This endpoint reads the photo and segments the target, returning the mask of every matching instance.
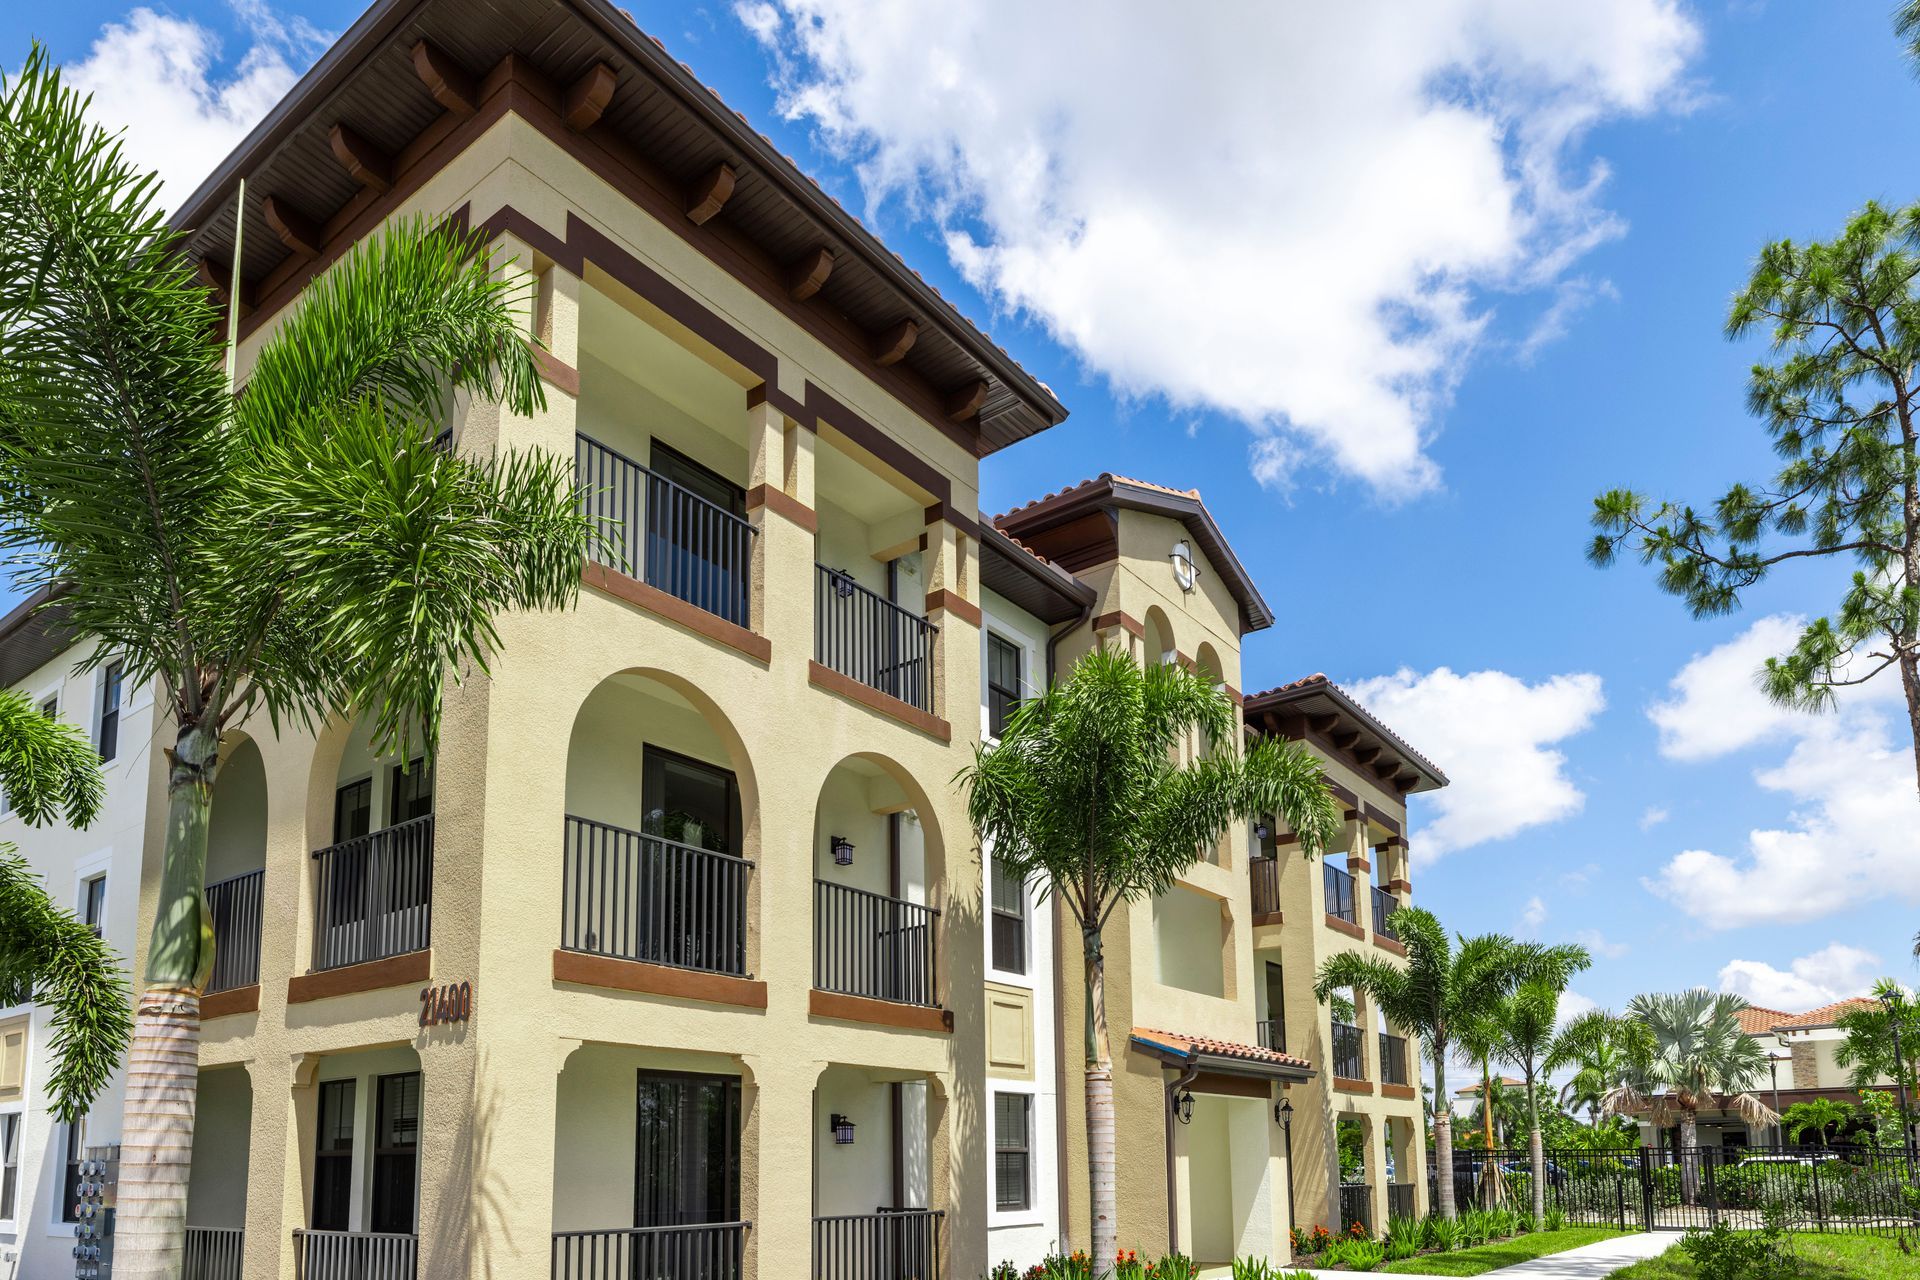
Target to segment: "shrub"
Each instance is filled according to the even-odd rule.
[[[1423,1236],[1427,1247],[1443,1252],[1451,1251],[1461,1246],[1463,1238],[1459,1222],[1436,1216],[1428,1218],[1423,1227]]]
[[[1322,1259],[1325,1265],[1332,1267],[1343,1267],[1358,1271],[1372,1271],[1385,1261],[1386,1253],[1385,1248],[1377,1242],[1367,1239],[1344,1238],[1334,1242],[1325,1252]]]
[[[1197,1265],[1183,1254],[1175,1252],[1164,1255],[1158,1260],[1146,1266],[1143,1274],[1144,1280],[1196,1280],[1198,1271]]]
[[[1420,1220],[1407,1218],[1393,1218],[1389,1223],[1386,1244],[1388,1260],[1397,1260],[1413,1256],[1422,1248],[1423,1228]]]
[[[1015,1264],[1010,1261],[1003,1261],[997,1264],[987,1273],[986,1280],[1021,1280],[1021,1275]]]
[[[1547,1209],[1541,1224],[1542,1229],[1548,1232],[1557,1232],[1563,1230],[1566,1225],[1566,1217],[1563,1210],[1556,1206]]]
[[[1791,1262],[1783,1219],[1770,1212],[1766,1228],[1758,1231],[1735,1231],[1723,1220],[1710,1231],[1690,1230],[1680,1245],[1691,1259],[1700,1280],[1770,1280],[1787,1273]]]
[[[1027,1280],[1094,1280],[1091,1259],[1082,1251],[1076,1250],[1072,1255],[1048,1255],[1035,1267],[1028,1272]]]
[[[1131,1250],[1121,1250],[1116,1255],[1112,1269],[1108,1274],[1112,1280],[1145,1280],[1145,1265],[1140,1261],[1136,1252]]]
[[[1278,1275],[1266,1259],[1249,1256],[1235,1259],[1231,1267],[1231,1280],[1280,1280]]]

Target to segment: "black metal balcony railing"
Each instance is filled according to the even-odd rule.
[[[751,565],[756,530],[749,521],[677,484],[588,436],[576,436],[576,482],[590,526],[589,558],[743,628],[750,625]]]
[[[240,1228],[212,1228],[188,1226],[186,1230],[181,1280],[242,1280],[244,1231]]]
[[[1268,1019],[1256,1022],[1257,1042],[1260,1047],[1282,1053],[1286,1051],[1285,1025],[1282,1019]]]
[[[300,1230],[294,1232],[296,1259],[296,1280],[415,1280],[417,1248],[415,1235],[360,1232]]]
[[[813,1218],[812,1280],[936,1280],[944,1274],[939,1256],[943,1211],[919,1209],[885,1210],[875,1214]]]
[[[1349,1183],[1340,1185],[1339,1192],[1341,1233],[1349,1230],[1353,1224],[1359,1223],[1370,1236],[1374,1233],[1372,1218],[1371,1189],[1366,1183]]]
[[[1380,1079],[1383,1083],[1403,1086],[1409,1083],[1407,1043],[1403,1037],[1383,1032],[1379,1036]]]
[[[1397,934],[1391,925],[1391,917],[1400,905],[1395,895],[1375,885],[1371,890],[1372,931],[1379,936],[1389,939],[1397,940]]]
[[[1387,1188],[1388,1198],[1388,1210],[1390,1219],[1411,1221],[1416,1218],[1415,1205],[1415,1188],[1413,1184],[1390,1184]]]
[[[1331,1041],[1333,1074],[1341,1079],[1360,1080],[1365,1078],[1362,1031],[1358,1027],[1336,1022],[1331,1024]]]
[[[258,982],[264,870],[233,877],[207,886],[205,894],[212,921],[215,943],[215,964],[206,989],[209,994],[251,986]]]
[[[689,1280],[737,1280],[742,1275],[745,1240],[750,1224],[742,1222],[589,1231],[555,1232],[552,1238],[551,1280],[650,1280],[654,1277],[685,1277]]]
[[[1252,909],[1257,916],[1280,913],[1280,868],[1278,859],[1268,858],[1251,858],[1249,862],[1252,892]]]
[[[434,818],[429,814],[314,852],[316,871],[316,917],[313,952],[313,968],[324,970],[425,950],[430,944],[430,929]]]
[[[824,991],[922,1006],[935,1006],[936,934],[940,913],[933,908],[825,881],[816,881],[814,987]]]
[[[753,864],[745,859],[571,815],[565,818],[562,949],[616,958],[735,975],[746,973],[746,925],[748,880]]]
[[[1358,924],[1355,897],[1355,884],[1353,876],[1343,869],[1323,864],[1323,877],[1325,892],[1325,910],[1327,915],[1338,918],[1352,924]]]
[[[858,584],[845,572],[817,564],[816,591],[816,660],[830,669],[926,712],[933,710],[931,668],[937,626]]]

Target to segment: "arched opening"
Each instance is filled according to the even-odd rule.
[[[206,989],[209,995],[251,986],[258,983],[268,805],[265,770],[257,743],[244,735],[233,735],[215,778],[209,824],[205,892],[215,938],[215,964]]]
[[[1157,605],[1149,608],[1143,621],[1144,629],[1145,661],[1146,665],[1170,665],[1178,661],[1178,653],[1171,626],[1165,614]]]
[[[679,678],[655,672],[628,672],[609,677],[594,689],[576,715],[567,757],[562,949],[631,961],[740,976],[750,972],[757,950],[751,898],[758,831],[754,785],[740,738],[709,698]]]
[[[196,1091],[193,1139],[187,1206],[186,1273],[213,1276],[240,1276],[243,1232],[245,1226],[253,1097],[250,1077],[244,1065],[201,1069]]]
[[[879,756],[856,755],[839,762],[824,781],[816,812],[814,848],[815,988],[847,995],[931,1007],[939,1005],[938,947],[940,912],[935,904],[944,873],[942,849],[925,796],[903,769]]]
[[[426,950],[430,946],[434,842],[434,767],[414,739],[408,751],[374,749],[371,717],[365,715],[344,730],[324,735],[315,752],[315,770],[324,772],[331,760],[330,795],[315,797],[323,808],[310,816],[310,830],[317,821],[323,845],[313,854],[315,904],[312,967],[316,970],[332,969]]]

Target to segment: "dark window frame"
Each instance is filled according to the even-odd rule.
[[[103,872],[85,877],[81,883],[79,897],[79,914],[82,921],[98,935],[103,932],[107,905],[107,891],[108,873]]]
[[[117,756],[118,734],[122,707],[125,664],[116,659],[104,666],[101,683],[101,704],[96,734],[96,751],[103,763],[112,762]]]
[[[0,1112],[0,1221],[15,1222],[18,1209],[19,1150],[21,1132],[24,1127],[24,1111]]]
[[[984,666],[988,720],[988,736],[996,740],[1002,736],[1008,718],[1021,702],[1026,650],[1018,643],[989,630],[986,634],[986,659]],[[1012,661],[1011,686],[995,679],[995,656],[1008,657]]]
[[[670,764],[713,775],[716,780],[724,780],[726,791],[726,828],[721,851],[737,856],[741,854],[743,821],[738,776],[731,768],[666,748],[647,741],[643,744],[641,781],[643,813],[652,813],[656,789],[664,806],[665,766]],[[647,823],[642,819],[643,834],[657,834],[646,830]]]
[[[1014,1091],[996,1091],[993,1096],[994,1182],[994,1203],[996,1212],[1027,1212],[1033,1208],[1033,1130],[1034,1094]],[[1003,1121],[1011,1117],[1005,1114],[1005,1104],[1016,1104],[1021,1141],[1017,1144],[1008,1143]],[[1009,1196],[1004,1175],[1008,1161],[1018,1168],[1018,1197]]]
[[[388,827],[433,814],[435,779],[432,764],[421,756],[404,765],[396,763],[389,766]],[[417,807],[424,798],[424,807],[403,817],[401,805],[403,789],[411,789],[412,793],[407,798],[410,806]],[[424,797],[418,791],[424,782]]]
[[[344,1231],[350,1228],[352,1209],[352,1179],[356,1145],[357,1077],[320,1081],[316,1120],[313,1189],[309,1210],[310,1229]],[[345,1115],[345,1146],[327,1147],[329,1132],[339,1130],[339,1125],[328,1125],[330,1117],[336,1118],[343,1096]],[[323,1209],[322,1198],[327,1191],[337,1189],[335,1179],[344,1179],[344,1190],[338,1190],[340,1204],[337,1218]]]
[[[420,1131],[424,1112],[423,1082],[421,1071],[381,1074],[375,1078],[374,1130],[370,1146],[371,1157],[368,1212],[369,1231],[413,1234],[417,1228]],[[412,1142],[387,1143],[390,1099],[395,1090],[404,1088],[410,1081],[412,1089]],[[401,1181],[405,1186],[405,1227],[397,1227],[388,1219],[397,1218],[399,1205],[386,1202],[385,1198],[396,1184],[388,1173],[399,1163],[404,1163],[406,1175]]]
[[[1028,972],[1030,956],[1028,944],[1030,911],[1025,885],[1003,869],[999,859],[993,858],[990,863],[988,892],[990,924],[991,961],[994,971],[1024,975]],[[1004,880],[1014,887],[1019,904],[1017,912],[1006,909],[997,899],[997,892]],[[1003,964],[1003,943],[1006,949],[1017,952],[1017,963]]]
[[[64,1224],[76,1224],[79,1220],[77,1210],[79,1195],[80,1171],[85,1152],[84,1144],[86,1117],[82,1116],[64,1126],[62,1145],[64,1164],[62,1182],[62,1202],[58,1207],[59,1215],[58,1221]]]
[[[634,1137],[634,1176],[633,1221],[635,1227],[700,1224],[691,1221],[691,1211],[677,1206],[669,1211],[678,1221],[671,1223],[647,1221],[652,1215],[646,1207],[649,1193],[657,1205],[661,1198],[642,1162],[647,1153],[641,1127],[646,1118],[639,1099],[648,1086],[672,1085],[682,1089],[720,1086],[726,1121],[726,1148],[722,1155],[722,1190],[724,1202],[717,1210],[711,1206],[698,1212],[706,1224],[740,1221],[743,1120],[741,1077],[722,1073],[685,1072],[642,1068],[635,1072],[636,1126]],[[678,1100],[677,1126],[687,1124],[687,1095],[683,1092]],[[686,1198],[683,1189],[680,1193],[671,1197],[683,1204]],[[677,1130],[674,1136],[677,1140],[683,1133]]]

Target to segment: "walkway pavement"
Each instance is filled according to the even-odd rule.
[[[1679,1241],[1681,1234],[1673,1232],[1639,1232],[1613,1238],[1486,1273],[1487,1280],[1603,1280],[1615,1271],[1641,1259],[1658,1255]],[[1305,1272],[1319,1280],[1352,1280],[1355,1272],[1315,1271]],[[1402,1272],[1403,1280],[1419,1280]]]

